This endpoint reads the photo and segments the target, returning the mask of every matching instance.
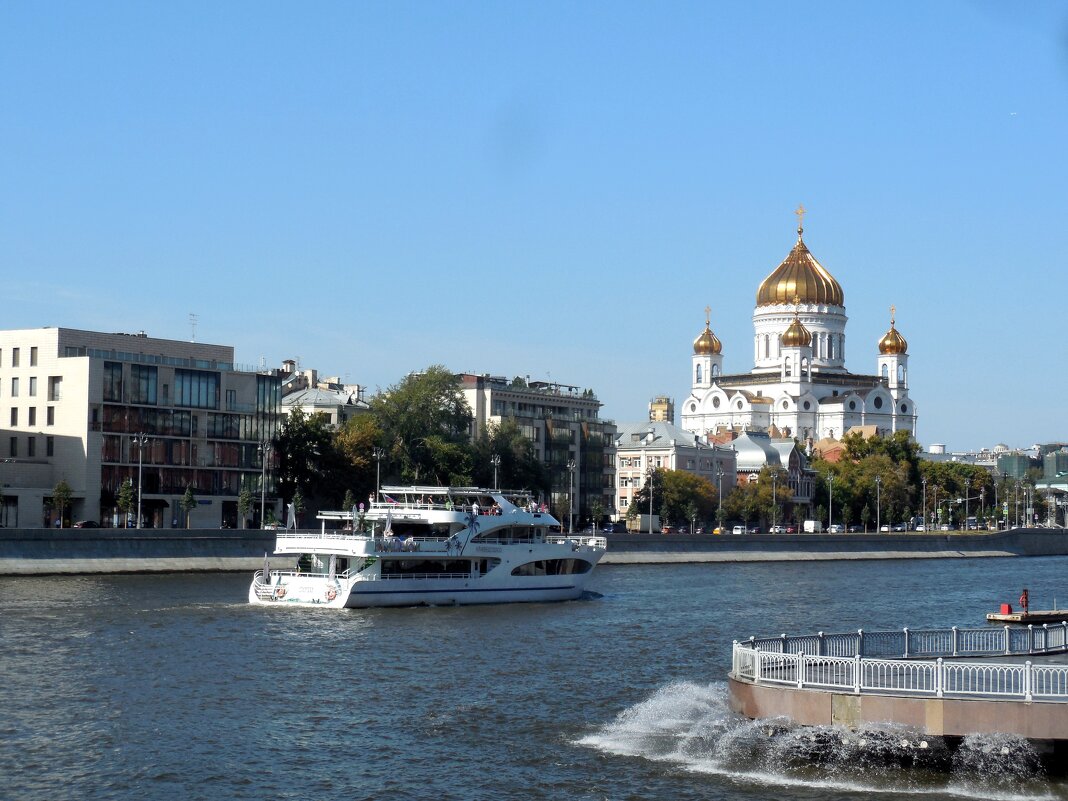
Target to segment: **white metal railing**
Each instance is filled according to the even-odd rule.
[[[583,535],[546,535],[545,542],[555,544],[565,544],[569,542],[575,543],[579,545],[594,548],[607,548],[607,537]]]
[[[943,657],[1026,655],[1058,653],[1068,650],[1068,622],[1040,627],[930,630],[823,634],[734,641],[732,659],[732,675],[737,681],[815,689],[835,689],[856,693],[898,694],[940,697],[980,697],[1068,702],[1068,665],[1033,664],[1029,661],[992,663],[946,661]]]

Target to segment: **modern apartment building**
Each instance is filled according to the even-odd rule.
[[[73,490],[68,520],[93,520],[105,525],[124,525],[115,503],[125,478],[141,489],[142,525],[156,527],[185,526],[187,517],[179,505],[189,487],[197,503],[187,516],[190,527],[237,526],[237,496],[246,488],[255,493],[255,525],[259,523],[260,501],[276,510],[272,481],[272,451],[260,445],[275,438],[280,420],[280,379],[277,374],[237,369],[232,347],[152,338],[144,334],[112,334],[51,327],[0,332],[0,481],[3,495],[0,525],[29,528],[57,525],[59,515],[50,502],[54,486],[64,480]]]
[[[592,390],[548,381],[531,381],[486,375],[460,374],[459,379],[466,399],[474,414],[472,439],[479,437],[490,424],[499,424],[506,419],[513,419],[533,443],[537,457],[547,466],[550,475],[552,502],[555,512],[568,507],[570,497],[574,499],[572,511],[576,522],[586,520],[595,506],[599,504],[603,515],[615,516],[615,465],[614,452],[615,424],[598,416],[602,404]]]

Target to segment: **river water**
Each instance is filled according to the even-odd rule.
[[[768,726],[739,721],[728,711],[725,684],[732,639],[760,634],[982,624],[984,614],[1029,587],[1033,609],[1068,601],[1067,558],[599,566],[589,587],[602,597],[563,604],[331,611],[250,607],[246,602],[249,574],[0,578],[0,797],[14,799],[578,799],[615,801],[713,799],[995,798],[1068,798],[1068,783],[1019,766],[1028,760],[1010,738],[979,738],[958,752],[949,771],[885,764],[840,732],[793,731],[770,739]]]

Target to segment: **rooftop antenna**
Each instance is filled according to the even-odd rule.
[[[191,342],[196,343],[196,328],[198,321],[199,317],[197,314],[190,312],[188,316],[192,334],[191,338]]]

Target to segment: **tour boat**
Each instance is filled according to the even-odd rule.
[[[249,603],[287,607],[347,608],[558,601],[578,599],[607,546],[605,537],[562,533],[560,523],[528,493],[474,488],[388,486],[365,508],[319,514],[319,531],[279,530],[274,555],[286,557],[286,568],[272,569],[268,561],[254,576],[249,593]]]

